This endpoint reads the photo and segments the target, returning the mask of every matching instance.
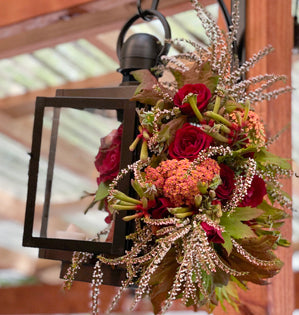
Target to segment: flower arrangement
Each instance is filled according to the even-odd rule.
[[[289,246],[289,242],[282,237],[279,228],[288,216],[284,209],[290,206],[290,199],[281,188],[280,179],[292,175],[288,161],[269,152],[269,145],[279,137],[267,138],[263,123],[255,111],[255,104],[290,91],[290,86],[267,91],[276,82],[286,80],[285,76],[272,74],[261,75],[241,81],[240,76],[244,74],[271,51],[272,47],[266,47],[239,67],[231,50],[236,35],[238,24],[238,2],[235,6],[232,17],[233,25],[228,33],[224,34],[206,10],[195,0],[193,5],[210,40],[210,46],[205,48],[189,40],[182,39],[172,41],[177,45],[184,42],[192,46],[194,50],[171,57],[164,57],[164,64],[156,69],[160,74],[159,79],[147,70],[137,70],[133,74],[140,83],[132,99],[144,104],[138,111],[139,122],[138,135],[129,150],[140,148],[140,159],[119,172],[115,167],[119,161],[119,150],[122,126],[103,139],[95,163],[100,175],[98,180],[100,196],[93,203],[104,202],[109,213],[108,223],[116,212],[130,210],[131,214],[124,217],[124,221],[135,220],[136,231],[127,237],[133,242],[132,248],[122,257],[114,258],[99,256],[95,268],[93,284],[93,314],[98,312],[97,302],[101,280],[101,264],[125,266],[127,273],[127,278],[112,302],[110,310],[114,307],[124,289],[131,285],[137,285],[132,310],[146,294],[151,298],[154,314],[164,314],[176,298],[187,306],[204,307],[211,312],[218,303],[227,302],[238,310],[236,287],[246,289],[246,282],[262,284],[278,273],[283,263],[275,256],[274,251],[277,246]],[[136,196],[128,196],[116,189],[122,177],[129,172],[133,174],[131,183]],[[73,278],[76,266],[88,256],[73,255],[77,262],[66,276],[67,287]]]

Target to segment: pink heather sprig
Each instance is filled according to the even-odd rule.
[[[135,297],[133,302],[130,308],[131,311],[133,311],[141,299],[145,294],[148,288],[148,284],[150,280],[151,276],[156,270],[157,269],[171,247],[171,245],[167,245],[164,249],[162,245],[157,252],[157,254],[153,259],[149,266],[147,267],[146,272],[144,272],[138,284],[138,287],[135,293]]]
[[[225,229],[214,221],[212,219],[208,218],[206,214],[198,214],[197,216],[196,214],[196,219],[200,221],[205,222],[211,226],[215,229],[220,230],[222,232],[224,232]]]
[[[108,198],[109,200],[114,198],[113,195],[113,193],[120,180],[131,171],[133,171],[135,179],[141,182],[142,184],[143,180],[140,174],[139,170],[150,164],[150,158],[149,158],[145,161],[143,161],[139,160],[129,165],[125,168],[120,170],[119,174],[114,178],[109,186],[109,194]]]
[[[204,46],[200,43],[198,43],[190,39],[186,38],[176,38],[172,39],[165,39],[165,42],[171,44],[175,45],[173,46],[178,46],[184,49],[186,47],[182,46],[182,43],[185,43],[194,47],[195,50],[198,51],[204,50],[207,52],[209,51],[207,47]],[[164,57],[163,55],[162,58]]]
[[[216,155],[225,156],[232,156],[232,151],[229,147],[225,147],[221,145],[222,146],[211,146],[205,150],[199,152],[198,156],[191,164],[190,169],[201,163],[209,158],[210,158]]]
[[[231,239],[233,245],[236,249],[239,254],[240,254],[244,257],[251,263],[258,266],[275,266],[276,262],[277,261],[272,261],[262,260],[255,257],[244,249],[237,241],[232,238]]]
[[[246,61],[237,69],[230,74],[224,81],[225,86],[230,86],[239,81],[240,77],[242,74],[246,74],[250,69],[262,59],[266,56],[273,51],[273,47],[270,45],[261,50],[256,54],[253,55],[250,59]]]
[[[94,268],[91,285],[92,290],[91,292],[92,294],[91,295],[92,315],[98,315],[99,313],[99,306],[100,298],[99,300],[100,292],[100,285],[102,284],[103,280],[103,274],[101,270],[100,263],[101,262],[97,261],[94,267]]]
[[[233,193],[232,197],[229,201],[223,208],[222,210],[225,212],[229,211],[231,214],[235,209],[240,204],[247,194],[247,191],[251,186],[253,178],[256,173],[256,166],[257,164],[255,160],[251,158],[249,158],[245,164],[242,166],[247,169],[245,177],[241,175],[236,178],[235,188],[236,186],[236,188]]]
[[[260,102],[265,100],[269,101],[269,100],[277,98],[280,95],[286,93],[292,92],[293,90],[293,88],[289,86],[285,86],[287,87],[280,88],[270,92],[266,93],[261,93],[257,91],[250,92],[248,93],[248,97],[252,103]]]
[[[248,92],[248,88],[253,86],[259,83],[264,81],[269,82],[267,86],[271,86],[277,82],[282,81],[284,81],[288,78],[284,75],[267,74],[263,75],[259,75],[237,83],[231,86],[226,88],[227,93],[233,98],[235,98],[240,102],[244,102],[246,98],[248,98],[247,94]]]
[[[82,264],[88,262],[88,260],[92,258],[94,254],[85,252],[79,252],[75,251],[74,253],[73,251],[72,261],[71,265],[67,270],[63,278],[64,280],[64,289],[70,289],[75,278],[75,277],[80,269]]]

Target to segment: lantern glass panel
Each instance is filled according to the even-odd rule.
[[[38,98],[36,104],[31,157],[30,163],[27,201],[24,230],[23,245],[42,248],[87,251],[97,253],[109,253],[117,255],[124,253],[128,227],[125,222],[121,219],[126,213],[117,214],[115,220],[115,228],[107,235],[97,235],[108,226],[104,220],[108,215],[103,204],[98,203],[89,209],[86,215],[84,213],[94,199],[100,181],[107,186],[120,169],[125,167],[132,162],[133,156],[128,147],[134,139],[135,127],[135,103],[123,98],[87,97],[55,97],[53,98]],[[118,188],[128,194],[130,185],[130,176],[126,175],[120,182]]]
[[[99,210],[97,204],[84,215],[84,210],[88,208],[94,197],[89,195],[96,192],[99,175],[94,163],[100,147],[101,147],[101,157],[108,166],[113,168],[116,173],[120,167],[109,161],[108,151],[113,149],[112,155],[120,154],[121,138],[118,137],[121,123],[117,117],[117,109],[95,109],[53,108],[46,108],[43,120],[41,155],[39,163],[39,173],[36,204],[36,211],[41,215],[35,216],[34,229],[34,235],[38,236],[40,232],[42,236],[53,238],[91,239],[108,226],[104,221],[108,214],[102,205]],[[51,155],[50,151],[51,131],[58,122],[55,156],[55,162],[53,166],[53,177],[48,179],[51,166]],[[48,213],[48,222],[42,225],[42,211]],[[104,179],[109,178],[112,171],[108,169],[106,174],[102,174]],[[53,187],[48,186],[46,181],[51,181]]]

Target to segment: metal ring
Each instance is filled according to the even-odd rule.
[[[138,13],[141,18],[146,21],[151,21],[153,17],[150,18],[146,17],[144,13],[145,11],[142,10],[141,5],[141,0],[137,0],[137,5]]]
[[[171,39],[171,30],[169,25],[166,19],[161,13],[156,10],[149,9],[149,10],[142,11],[145,16],[157,17],[160,21],[163,26],[165,35],[165,39]],[[126,22],[121,31],[118,38],[117,43],[117,53],[119,60],[121,56],[121,49],[123,45],[124,38],[126,33],[130,27],[137,19],[142,17],[138,14],[136,14],[130,19]],[[161,51],[158,56],[159,57],[168,53],[170,47],[170,43],[164,43],[164,45]]]
[[[141,0],[137,0],[137,6],[138,12],[141,18],[146,21],[151,21],[153,17],[154,16],[147,17],[146,11],[148,10],[142,10],[141,5]],[[158,4],[159,4],[159,0],[153,0],[151,8],[151,10],[157,10]]]

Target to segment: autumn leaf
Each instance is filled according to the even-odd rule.
[[[238,252],[234,246],[229,257],[226,252],[226,251],[219,249],[219,254],[228,265],[233,269],[243,272],[247,272],[248,274],[241,276],[237,276],[236,278],[241,281],[249,281],[258,284],[267,284],[267,279],[272,277],[278,273],[284,264],[276,257],[272,250],[273,246],[278,238],[272,235],[265,235],[259,237],[249,238],[238,240],[239,245],[241,245],[245,251],[246,251],[251,255],[257,258],[257,259],[269,262],[264,264],[254,264],[247,258],[243,255]]]
[[[152,105],[156,105],[157,101],[161,99],[161,94],[166,93],[172,96],[174,92],[167,89],[160,84],[157,79],[149,70],[145,69],[142,69],[131,72],[134,77],[140,83],[135,91],[134,95],[131,100],[140,102],[144,104]]]
[[[213,94],[215,90],[218,82],[218,76],[213,73],[211,69],[211,66],[209,62],[204,62],[198,69],[198,65],[196,63],[191,67],[189,71],[182,72],[178,70],[172,70],[172,72],[178,84],[178,88],[180,88],[186,84],[194,84],[194,82],[205,84],[210,90]]]
[[[176,256],[175,249],[172,248],[166,255],[156,270],[151,277],[149,283],[152,287],[151,294],[150,292],[150,297],[153,307],[154,314],[158,314],[161,310],[162,304],[168,297],[168,292],[171,290],[176,272],[178,267],[178,264],[176,260]]]

